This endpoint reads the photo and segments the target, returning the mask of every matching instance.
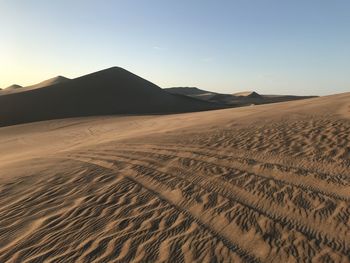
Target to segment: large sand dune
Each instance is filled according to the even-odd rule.
[[[333,96],[293,102],[203,112],[153,116],[91,117],[48,121],[0,128],[0,262],[251,262],[350,262],[350,93]]]
[[[203,101],[196,99],[183,96],[170,94],[152,83],[121,68],[114,67],[70,80],[60,77],[49,80],[27,88],[17,89],[25,91],[8,93],[4,89],[4,94],[0,95],[0,126],[4,126],[23,123],[61,118],[84,116],[115,114],[150,114],[188,112],[214,109],[218,109],[220,106],[213,103]]]

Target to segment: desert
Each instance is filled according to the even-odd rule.
[[[245,1],[241,0],[112,1],[84,0],[1,0],[0,8],[0,263],[298,263],[350,263],[350,0]]]
[[[349,262],[350,249],[350,179],[349,175],[350,123],[350,93],[272,104],[177,114],[79,117],[44,121],[9,126],[0,128],[1,161],[0,172],[1,193],[0,218],[0,262],[249,262]]]

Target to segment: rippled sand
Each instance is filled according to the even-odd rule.
[[[277,104],[196,113],[156,116],[98,117],[58,120],[0,128],[0,262],[251,262],[350,262],[350,93],[334,96]]]

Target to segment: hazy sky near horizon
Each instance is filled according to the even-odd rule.
[[[219,92],[231,93],[246,90],[253,90],[267,94],[308,94],[323,95],[350,91],[350,0],[223,0],[219,1],[195,0],[113,0],[0,0],[0,89],[12,84],[29,85],[59,75],[72,78],[113,66],[120,66],[163,87],[182,86],[193,86]]]

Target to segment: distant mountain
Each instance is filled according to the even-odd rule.
[[[0,126],[10,125],[29,122],[61,118],[84,116],[118,114],[152,114],[175,113],[209,110],[226,107],[207,101],[199,100],[191,97],[183,96],[169,93],[152,83],[122,68],[115,67],[83,76],[75,79],[60,81],[54,85],[52,80],[48,82],[49,86],[44,87],[39,83],[36,88],[17,93],[5,94],[0,95]]]

